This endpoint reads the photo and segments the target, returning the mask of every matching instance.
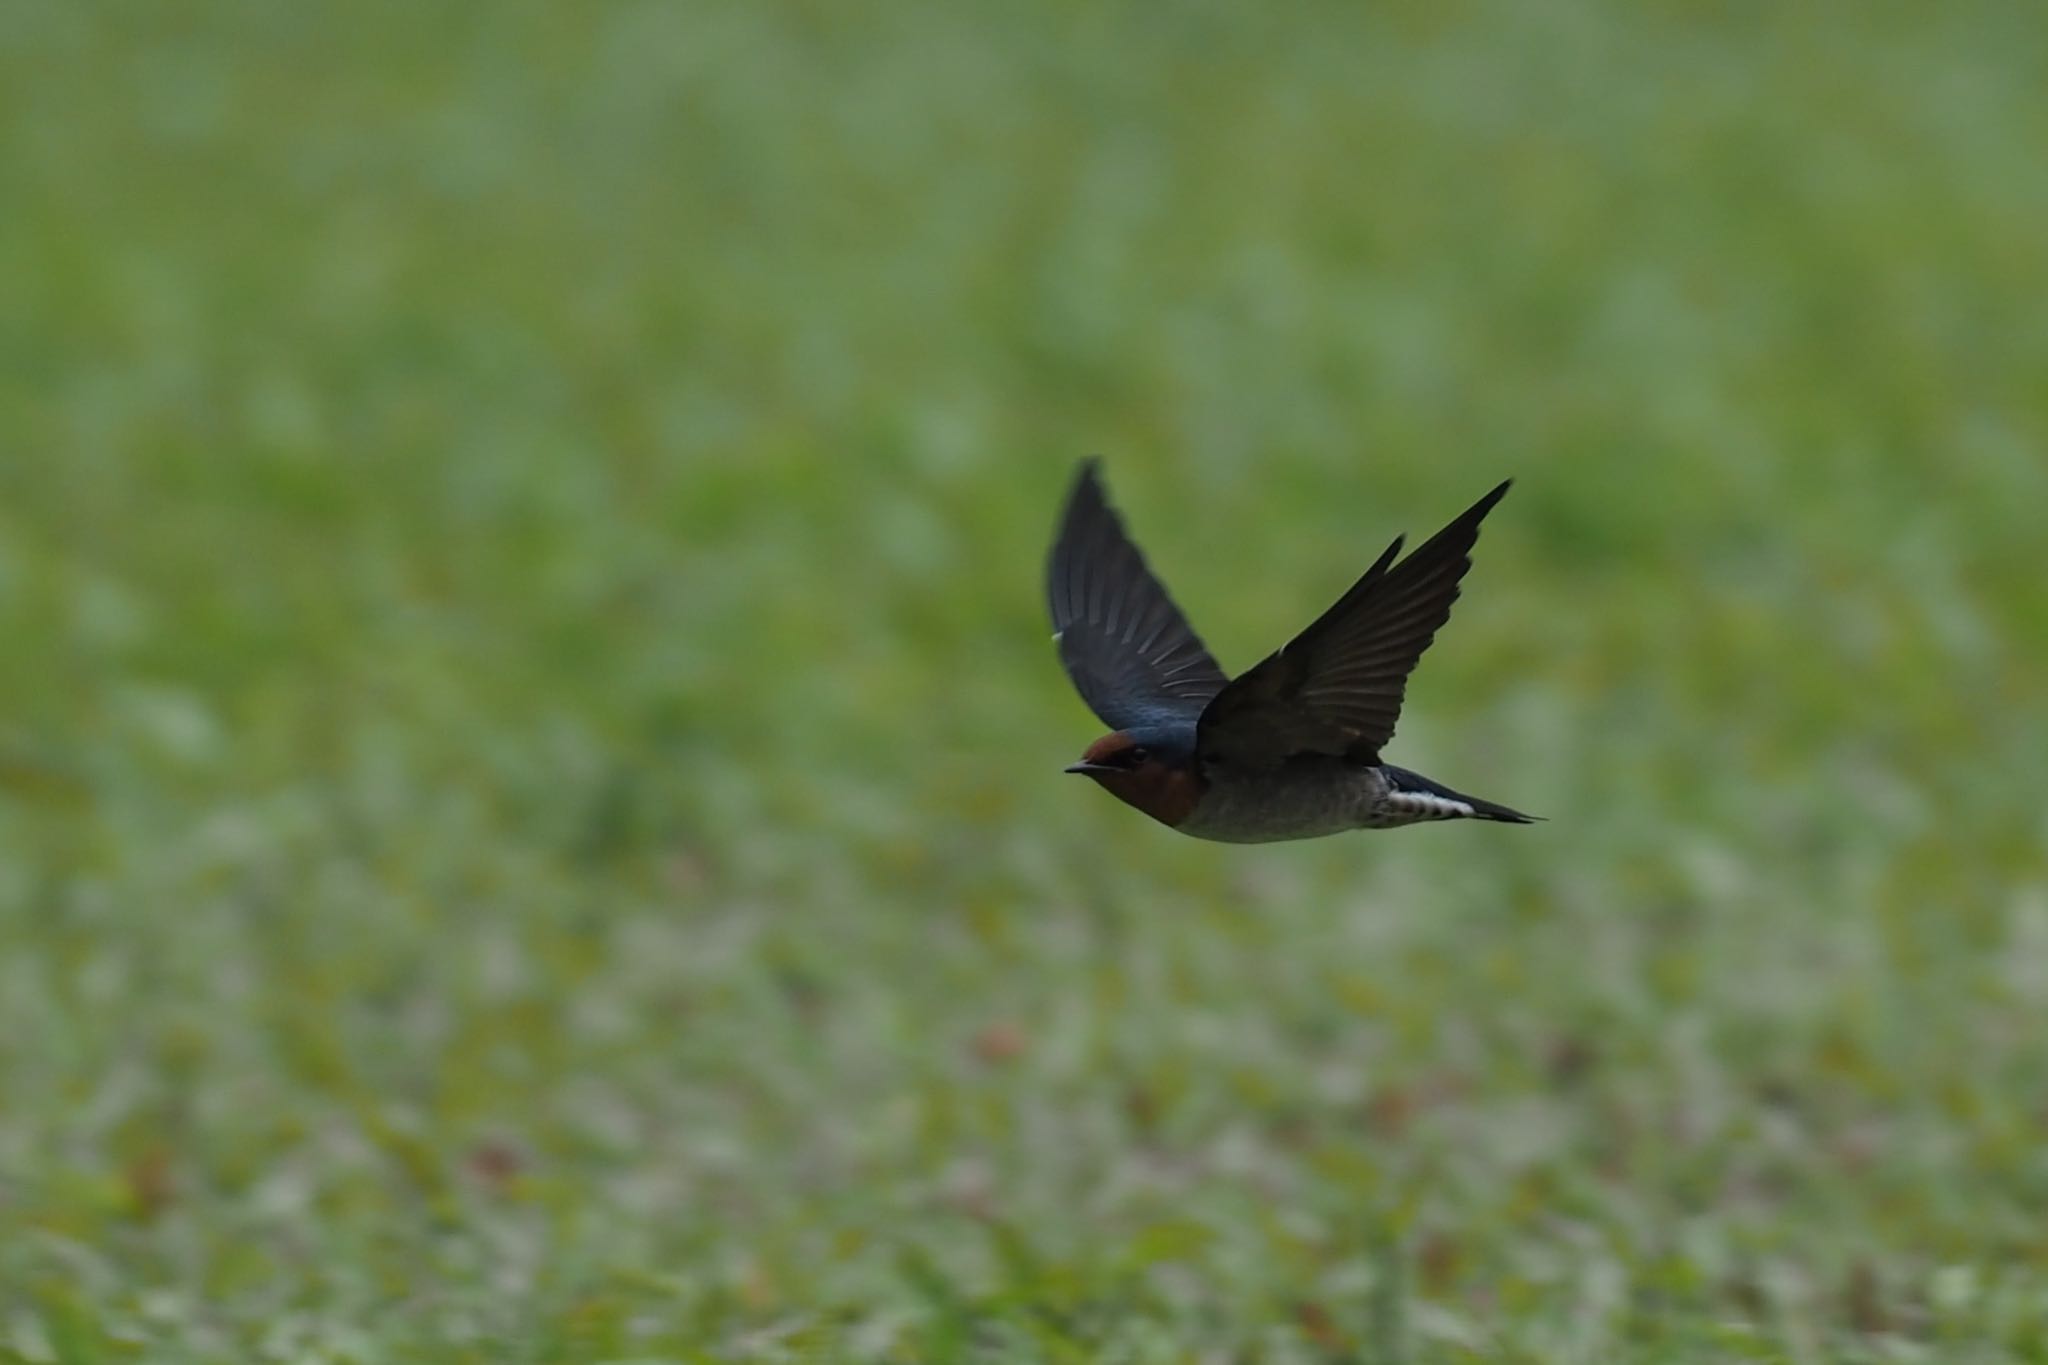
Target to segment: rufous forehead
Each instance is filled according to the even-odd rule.
[[[1100,763],[1132,747],[1134,742],[1126,732],[1117,731],[1103,736],[1092,743],[1082,757],[1082,761],[1088,763]]]

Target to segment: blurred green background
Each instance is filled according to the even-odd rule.
[[[2048,707],[2048,249],[2048,30],[2026,5],[1399,5],[207,3],[0,7],[0,1360],[1091,1361],[2048,1360]],[[1398,530],[1425,534],[1510,474],[1455,620],[1422,667],[1391,759],[1552,819],[1229,849],[1182,840],[1058,771],[1098,731],[1054,663],[1038,582],[1059,496],[1086,452],[1225,666],[1243,668],[1322,609]]]

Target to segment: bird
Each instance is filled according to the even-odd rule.
[[[1046,586],[1055,644],[1066,672],[1085,703],[1109,728],[1064,772],[1086,776],[1121,801],[1181,834],[1226,843],[1264,843],[1456,819],[1527,825],[1540,818],[1457,790],[1381,759],[1396,726],[1410,673],[1450,614],[1483,520],[1512,486],[1504,480],[1404,559],[1398,536],[1346,593],[1292,640],[1234,679],[1225,673],[1148,566],[1106,495],[1098,457],[1079,464],[1049,557]]]

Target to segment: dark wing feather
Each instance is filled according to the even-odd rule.
[[[1404,560],[1394,563],[1402,543],[1398,538],[1345,595],[1295,639],[1219,692],[1200,720],[1197,750],[1205,756],[1246,763],[1274,763],[1302,751],[1344,755],[1372,763],[1394,732],[1410,672],[1450,614],[1482,521],[1511,485],[1505,481]]]
[[[1174,720],[1192,722],[1228,679],[1151,572],[1104,496],[1095,459],[1083,461],[1068,499],[1061,526],[1048,563],[1048,601],[1061,660],[1082,698],[1104,722],[1116,729]]]

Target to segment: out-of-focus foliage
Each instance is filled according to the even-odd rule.
[[[2048,577],[2041,568],[2048,489],[2048,30],[2027,6],[622,4],[217,3],[0,6],[0,1359],[1128,1361],[2048,1360],[2048,823]],[[1552,819],[1531,829],[1455,826],[1246,850],[1183,841],[1057,771],[1096,733],[1046,645],[1039,562],[1072,461],[1094,450],[1157,564],[1226,664],[1242,667],[1312,617],[1397,531],[1426,532],[1510,473],[1456,619],[1420,671],[1394,759]]]

